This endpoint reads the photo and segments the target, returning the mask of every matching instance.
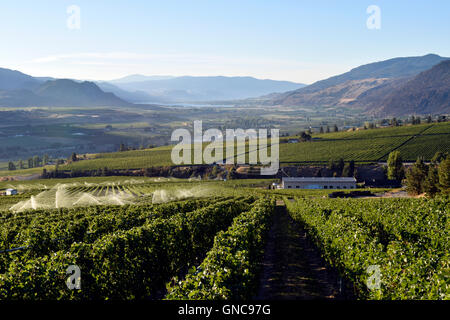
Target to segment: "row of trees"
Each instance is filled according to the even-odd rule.
[[[447,121],[447,117],[443,115],[439,116],[438,117],[434,119],[431,115],[429,115],[422,121],[421,117],[412,116],[409,118],[403,120],[395,118],[395,117],[391,119],[384,119],[380,121],[380,125],[384,125],[388,124],[392,126],[400,126],[406,124],[411,124],[415,125],[423,123],[431,123],[436,122],[438,123]]]
[[[343,159],[342,158],[336,161],[334,160],[330,160],[327,167],[333,172],[333,176],[337,177],[341,176],[342,177],[353,177],[355,173],[355,163],[352,159],[350,162],[345,163]]]
[[[30,157],[27,161],[19,160],[16,165],[13,161],[9,161],[8,166],[8,170],[13,171],[13,170],[22,169],[26,169],[42,167],[47,165],[50,163],[50,159],[49,155],[45,154],[42,158],[39,156]],[[76,153],[72,153],[67,159],[68,164],[69,163],[74,162],[78,160],[78,157]],[[56,165],[64,164],[64,159],[59,159],[57,160],[56,161]]]
[[[156,145],[154,144],[150,144],[146,146],[145,147],[142,143],[139,147],[127,146],[126,144],[122,143],[121,143],[118,151],[121,152],[127,151],[138,150],[151,149],[156,147]]]
[[[450,193],[450,159],[448,157],[440,162],[432,162],[428,165],[424,163],[423,158],[418,158],[416,162],[406,173],[406,189],[408,193],[415,195],[426,193],[427,195],[432,197],[439,193]]]
[[[450,158],[448,155],[441,152],[436,152],[428,166],[420,156],[414,165],[407,170],[405,170],[400,152],[394,151],[389,154],[387,165],[387,173],[388,179],[400,181],[405,179],[406,187],[407,192],[415,195],[425,193],[430,196],[433,196],[438,193],[448,193],[450,189]]]
[[[323,132],[329,133],[331,132],[330,128],[327,124],[326,128],[325,130],[323,126],[320,127],[320,133],[325,133]],[[339,130],[338,126],[335,124],[333,127],[333,132],[338,132]]]
[[[44,166],[48,164],[50,160],[49,156],[46,153],[42,158],[39,156],[30,157],[27,161],[26,163],[22,160],[18,160],[17,166],[13,161],[9,161],[8,166],[8,170],[12,171],[17,169],[34,168],[40,167]]]
[[[417,125],[423,123],[444,122],[448,121],[446,116],[439,116],[434,120],[430,114],[423,120],[418,116],[412,116],[409,118],[403,120],[395,118],[388,119],[384,119],[379,121],[379,125],[401,126],[405,124],[410,124]],[[331,128],[327,125],[326,127],[322,126],[320,127],[319,132],[321,133],[340,132],[338,127],[335,123]],[[366,121],[363,126],[364,130],[377,128],[376,123],[372,122]],[[306,131],[307,134],[312,135],[312,130],[311,128]],[[353,131],[355,131],[357,127],[352,127]],[[290,135],[288,134],[282,135],[281,137]]]

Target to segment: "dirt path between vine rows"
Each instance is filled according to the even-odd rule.
[[[320,299],[352,299],[347,290],[343,290],[345,286],[336,272],[327,268],[316,247],[307,239],[305,231],[289,215],[283,203],[277,203],[277,208],[273,218],[273,223],[267,239],[258,293],[255,299],[266,300],[297,300]]]

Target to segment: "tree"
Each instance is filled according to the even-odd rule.
[[[398,126],[399,124],[399,122],[398,121],[395,117],[391,119],[390,124],[392,126]]]
[[[403,179],[404,177],[404,170],[402,158],[399,151],[394,151],[389,154],[389,155],[387,163],[388,169],[388,173],[387,175],[389,180],[395,180],[399,181]]]
[[[211,171],[211,176],[216,177],[217,177],[217,176],[219,172],[219,170],[217,169],[219,169],[217,165],[214,165]]]
[[[328,169],[332,171],[335,171],[337,166],[336,165],[335,161],[332,159],[330,159],[328,163]]]
[[[302,141],[309,141],[311,140],[311,136],[303,131],[300,133],[300,137]]]
[[[33,160],[34,159],[30,158],[28,160],[28,168],[33,168]]]
[[[351,177],[355,174],[354,173],[355,164],[353,160],[348,163],[346,163],[343,169],[342,174],[343,177]]]
[[[49,158],[48,154],[45,154],[43,157],[43,165],[47,165],[49,162]]]
[[[236,173],[236,169],[234,165],[228,172],[226,178],[228,180],[235,179],[237,175]]]
[[[422,193],[424,190],[424,181],[426,180],[428,173],[428,166],[424,163],[422,158],[418,158],[415,164],[408,171],[406,175],[406,189],[408,193],[416,195]]]
[[[337,169],[340,174],[342,174],[343,169],[345,165],[345,163],[343,159],[344,158],[340,158],[337,164]]]
[[[324,129],[321,125],[320,129],[320,133],[323,134],[324,133]]]
[[[439,181],[439,186],[441,190],[441,192],[445,193],[449,193],[450,191],[450,158],[447,158],[441,162],[438,169]]]
[[[24,169],[25,167],[23,161],[24,160],[19,160],[19,167],[20,169]]]
[[[38,167],[40,166],[42,161],[40,157],[38,156],[34,156],[33,159],[33,167],[37,168]]]
[[[443,152],[439,151],[438,152],[437,151],[431,160],[432,163],[437,164],[441,162],[446,158],[446,156]]]
[[[423,187],[423,191],[427,193],[427,195],[432,197],[440,191],[439,186],[439,176],[438,171],[436,167],[431,165],[428,169],[428,174],[425,181],[424,182]]]
[[[11,160],[8,164],[8,170],[11,171],[16,170],[16,166],[15,165]]]

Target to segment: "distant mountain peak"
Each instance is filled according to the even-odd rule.
[[[422,72],[402,85],[382,96],[381,101],[372,102],[369,106],[369,112],[380,116],[397,116],[413,114],[445,114],[450,113],[450,60],[444,60],[430,69]]]
[[[107,82],[117,84],[123,83],[138,82],[146,81],[159,80],[165,80],[175,78],[174,76],[164,75],[156,75],[148,76],[140,74],[132,74],[118,79],[114,79]]]
[[[125,106],[130,104],[119,98],[113,94],[104,92],[94,83],[89,81],[84,81],[80,82],[69,79],[61,79],[35,78],[19,72],[6,69],[0,69],[0,106],[14,107],[43,106]]]
[[[357,107],[358,106],[364,106],[374,100],[378,100],[377,96],[381,96],[398,86],[405,81],[429,69],[443,61],[448,59],[435,54],[426,54],[428,55],[413,57],[399,57],[358,66],[343,74],[319,81],[303,88],[281,94],[271,98],[266,104],[298,106],[337,106],[341,105]]]
[[[191,76],[187,75],[168,79],[130,82],[113,82],[113,84],[124,90],[131,91],[143,91],[160,101],[183,103],[190,103],[223,100],[229,100],[251,98],[269,94],[276,92],[283,92],[300,88],[306,85],[287,81],[267,80],[263,80],[248,76]]]

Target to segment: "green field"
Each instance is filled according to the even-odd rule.
[[[418,156],[423,156],[426,160],[430,160],[437,151],[450,152],[450,123],[435,123],[418,125],[345,132],[329,133],[313,135],[314,140],[300,145],[296,144],[281,145],[280,150],[280,162],[303,162],[307,161],[318,162],[342,158],[346,161],[367,162],[386,161],[389,153],[395,150],[400,151],[404,161],[415,161]]]
[[[414,161],[420,156],[429,161],[437,151],[450,152],[450,122],[409,126],[393,127],[345,132],[336,132],[312,135],[312,140],[308,142],[290,143],[280,143],[280,164],[294,164],[325,163],[332,159],[342,158],[346,161],[353,160],[360,163],[386,161],[389,153],[395,150],[400,151],[404,161]],[[153,167],[173,165],[171,158],[171,145],[150,149],[88,155],[90,159],[78,161],[68,165],[60,166],[61,170],[96,170],[105,168],[112,169],[139,169]],[[0,176],[11,175],[22,175],[40,173],[42,168],[29,169],[12,171],[0,170]],[[288,138],[282,137],[281,142],[296,137],[292,136]]]
[[[310,290],[313,297],[322,297],[319,289],[304,287],[313,276],[302,267],[312,268],[305,259],[296,260],[289,255],[281,258],[266,253],[266,248],[300,250],[290,239],[282,248],[267,234],[284,216],[301,225],[314,245],[308,249],[321,253],[326,262],[323,266],[346,281],[345,285],[355,299],[449,299],[447,278],[450,267],[448,253],[448,198],[424,199],[327,199],[328,190],[268,190],[271,180],[251,180],[207,181],[160,178],[98,177],[66,179],[1,182],[0,187],[16,187],[20,192],[19,196],[0,196],[0,300],[70,300],[115,299],[122,300],[145,299],[210,299],[219,300],[254,299],[263,277],[263,260],[278,264],[287,259],[287,266],[301,264],[295,271],[296,281],[280,278],[277,287],[285,294]],[[66,269],[71,265],[77,265],[82,271],[81,290],[68,290]],[[371,275],[367,268],[377,264],[381,269],[381,286],[377,289],[370,288],[367,282]],[[271,276],[277,278],[276,269]]]
[[[293,143],[280,143],[280,163],[287,163],[327,162],[331,159],[343,158],[344,161],[369,162],[385,161],[390,152],[398,149],[405,161],[415,161],[418,156],[422,156],[427,160],[431,159],[436,151],[450,152],[450,123],[437,123],[420,125],[345,132],[318,134],[313,134],[313,140],[309,142]],[[171,165],[171,147],[160,147],[154,149],[102,154],[97,155],[95,159],[77,162],[65,167],[67,169],[91,170],[106,167],[113,169],[138,169],[153,166],[164,166]]]

